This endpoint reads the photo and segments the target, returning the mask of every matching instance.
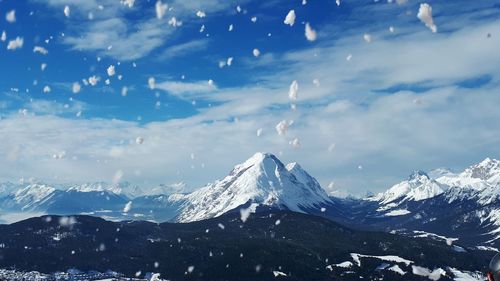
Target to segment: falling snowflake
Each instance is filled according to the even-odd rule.
[[[200,11],[197,11],[196,15],[197,17],[202,18],[206,17],[206,16],[205,12],[198,10]]]
[[[33,50],[34,53],[39,53],[43,55],[47,55],[48,54],[48,50],[43,47],[39,46],[35,46]]]
[[[156,85],[156,81],[154,77],[150,77],[148,80],[148,85],[151,90],[154,90]]]
[[[158,0],[156,3],[155,7],[156,15],[158,19],[162,19],[166,12],[168,8],[168,4],[164,4],[160,1],[162,0]]]
[[[296,19],[296,15],[294,10],[290,10],[286,16],[284,22],[284,24],[292,26],[294,25]]]
[[[317,38],[317,34],[315,30],[313,30],[309,23],[306,23],[305,28],[305,36],[308,41],[315,41]]]
[[[6,18],[7,22],[12,23],[14,23],[16,21],[16,17],[15,10],[12,10],[6,13]]]
[[[67,6],[65,6],[63,11],[65,16],[68,17],[70,16],[70,7],[66,5]]]
[[[100,79],[100,78],[96,76],[92,76],[88,78],[88,83],[93,86],[96,86],[98,82]]]
[[[123,212],[126,213],[127,213],[131,210],[132,206],[132,201],[129,201],[124,207]]]
[[[110,65],[107,69],[107,72],[108,76],[112,77],[113,76],[115,75],[115,67],[114,65]]]
[[[429,4],[425,3],[421,3],[419,9],[417,16],[433,33],[437,33],[437,26],[434,24],[432,12],[432,8]]]
[[[176,17],[171,17],[171,18],[168,22],[168,24],[174,27],[177,27],[182,26],[182,21],[178,21]]]
[[[292,145],[292,147],[296,149],[300,148],[301,145],[299,140],[300,139],[297,138],[293,139],[291,142],[290,140],[290,145]]]
[[[255,48],[254,50],[253,48],[253,53],[254,57],[259,57],[260,55],[260,50]]]
[[[135,0],[123,0],[120,2],[124,5],[130,7],[128,8],[132,8],[134,6]]]
[[[281,120],[276,126],[276,130],[279,136],[280,135],[285,135],[289,127],[293,122],[290,121],[290,122],[286,120]]]
[[[293,101],[295,101],[297,100],[299,87],[298,83],[295,79],[291,84],[289,90],[289,99]]]
[[[371,43],[372,39],[371,35],[369,34],[364,34],[363,36],[363,40],[368,43]]]
[[[24,43],[24,39],[21,37],[17,37],[13,40],[9,41],[8,46],[7,44],[7,49],[10,50],[15,50],[21,48],[23,48],[22,47]]]

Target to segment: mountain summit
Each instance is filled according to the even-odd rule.
[[[291,163],[285,166],[274,154],[259,152],[241,164],[235,166],[228,176],[222,180],[206,186],[192,193],[185,196],[186,203],[178,218],[181,222],[200,220],[218,216],[245,204],[254,204],[268,206],[300,212],[305,212],[309,209],[329,205],[331,201],[326,193],[321,187],[318,182],[296,163]]]

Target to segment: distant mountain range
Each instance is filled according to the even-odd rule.
[[[148,192],[128,183],[113,185],[99,183],[58,187],[37,183],[22,185],[10,183],[0,184],[0,214],[29,213],[40,213],[66,215],[83,214],[98,216],[113,220],[147,220],[177,222],[189,222],[203,220],[234,212],[246,216],[252,213],[270,210],[286,210],[324,217],[358,229],[393,231],[412,236],[428,236],[469,246],[476,246],[493,251],[499,247],[500,229],[500,161],[489,158],[457,174],[442,168],[427,173],[420,171],[413,172],[408,179],[391,187],[385,192],[363,199],[342,199],[329,197],[317,181],[297,163],[284,164],[273,154],[257,153],[245,162],[236,166],[224,179],[208,185],[188,194],[174,193],[180,186],[159,186]]]
[[[500,161],[488,158],[480,163],[466,168],[463,172],[455,173],[442,169],[427,174],[421,171],[416,171],[406,180],[375,196],[361,200],[355,200],[347,203],[350,212],[352,221],[361,224],[379,227],[389,230],[409,231],[420,235],[418,231],[437,233],[444,236],[458,238],[461,243],[493,245],[498,249],[500,234]]]

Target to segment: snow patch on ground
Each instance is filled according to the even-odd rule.
[[[485,280],[484,275],[480,272],[473,272],[463,271],[463,272],[457,269],[453,268],[448,268],[454,276],[455,277],[454,280],[457,281],[481,281]]]
[[[405,209],[395,209],[397,210],[393,210],[385,214],[384,216],[390,216],[388,217],[399,216],[406,215],[411,213],[411,212]]]
[[[432,238],[440,240],[444,240],[446,243],[446,244],[451,246],[453,243],[454,242],[459,240],[459,238],[450,238],[436,234],[423,231],[413,231],[415,235],[414,236],[414,237],[419,238]]]
[[[346,261],[341,263],[329,265],[325,268],[333,271],[333,267],[346,268],[351,268],[353,265],[353,263],[349,261]]]
[[[435,281],[440,279],[441,277],[446,275],[446,271],[440,268],[435,269],[431,271],[430,269],[423,267],[412,265],[412,273],[416,275],[427,277],[431,280],[433,280]]]
[[[405,275],[407,273],[401,269],[398,265],[394,265],[394,266],[388,268],[387,270],[389,270],[397,273],[401,275]]]
[[[364,255],[362,254],[352,253],[350,254],[354,262],[359,266],[361,266],[361,259],[359,258],[372,258],[379,259],[383,261],[386,261],[399,263],[403,263],[407,266],[415,262],[405,259],[398,256],[390,255],[384,256]]]

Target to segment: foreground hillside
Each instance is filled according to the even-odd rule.
[[[281,211],[254,213],[247,219],[245,214],[227,214],[217,218],[184,224],[164,223],[160,224],[140,221],[130,222],[112,222],[89,216],[78,216],[70,217],[48,216],[33,218],[13,224],[0,226],[0,268],[13,268],[24,271],[36,271],[48,273],[76,268],[81,270],[116,271],[131,277],[142,276],[148,272],[160,273],[162,278],[173,280],[268,280],[279,278],[286,280],[357,280],[361,278],[391,280],[421,280],[429,278],[443,280],[453,280],[459,276],[478,276],[488,263],[492,253],[461,248],[438,241],[406,237],[387,233],[355,231],[328,220],[310,215]]]

